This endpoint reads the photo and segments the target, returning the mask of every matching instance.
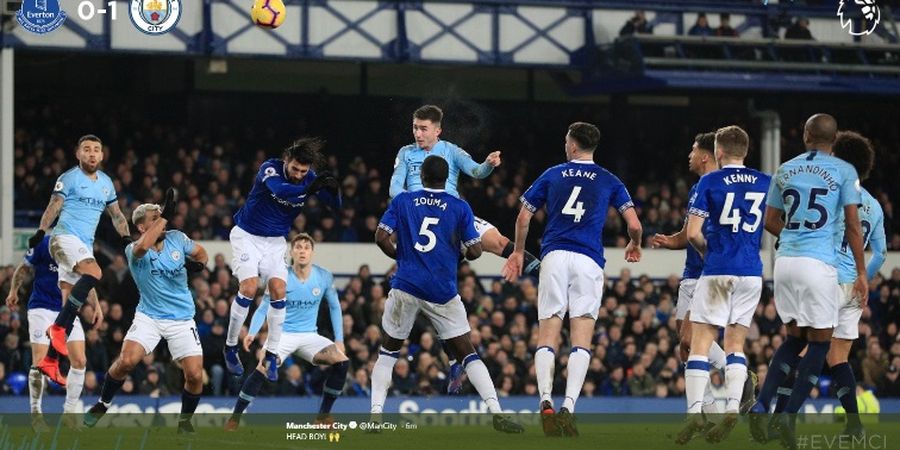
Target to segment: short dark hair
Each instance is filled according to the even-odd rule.
[[[861,181],[868,178],[874,165],[875,154],[870,140],[856,132],[852,131],[839,131],[832,148],[834,156],[844,160],[854,166]]]
[[[696,142],[699,149],[714,153],[715,149],[716,132],[707,132],[705,133],[698,133],[695,137],[694,142]]]
[[[421,169],[421,175],[423,184],[433,185],[438,184],[445,183],[449,175],[449,166],[446,160],[439,156],[435,155],[431,155],[426,158],[422,164]]]
[[[568,134],[576,143],[580,150],[587,152],[593,153],[598,145],[601,136],[598,128],[592,124],[584,122],[574,122],[568,126]]]
[[[287,147],[284,152],[284,156],[288,161],[295,160],[302,164],[308,164],[314,166],[318,166],[322,163],[323,159],[321,151],[325,144],[323,139],[316,137],[304,137],[294,141],[291,146]]]
[[[735,125],[731,125],[718,129],[715,134],[715,145],[721,148],[724,154],[731,157],[743,158],[747,156],[749,145],[749,136],[743,129]]]
[[[309,242],[312,248],[315,248],[315,242],[311,235],[307,233],[303,232],[295,236],[291,241],[291,245],[292,249],[297,242],[301,241],[305,241]]]
[[[418,108],[413,114],[414,119],[424,120],[428,120],[436,124],[441,124],[443,116],[443,111],[437,106],[428,104],[430,105],[424,105]]]
[[[77,146],[78,144],[79,148],[81,144],[86,141],[90,141],[100,143],[102,146],[102,142],[101,139],[97,136],[93,134],[88,134],[79,138]]]

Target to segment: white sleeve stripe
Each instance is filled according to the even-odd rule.
[[[463,245],[468,248],[472,246],[480,242],[481,242],[481,237],[478,237],[464,242]]]
[[[378,228],[383,230],[387,232],[388,234],[392,234],[394,233],[394,229],[387,225],[383,223],[379,223],[378,226]]]
[[[690,208],[690,209],[688,214],[703,218],[707,218],[709,216],[709,212],[703,210],[695,207]]]
[[[618,210],[621,213],[630,208],[632,208],[634,207],[634,203],[632,201],[628,201],[619,207]]]
[[[533,213],[536,212],[537,208],[533,205],[526,199],[524,195],[522,195],[519,200],[521,201],[524,207],[528,210]]]

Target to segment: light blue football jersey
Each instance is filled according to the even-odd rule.
[[[454,196],[459,197],[457,186],[460,170],[473,178],[484,179],[493,171],[493,166],[487,163],[476,163],[468,153],[459,147],[447,141],[438,140],[431,150],[425,151],[416,144],[412,144],[402,147],[398,153],[395,163],[390,185],[390,197],[393,198],[403,192],[411,192],[423,189],[420,176],[420,167],[428,156],[437,155],[446,160],[449,166],[449,174],[445,188],[446,192]]]
[[[884,213],[878,201],[866,190],[862,189],[862,200],[859,212],[864,242],[862,243],[864,248],[870,244],[874,255],[867,265],[867,275],[869,280],[875,277],[884,261],[887,246],[884,225]],[[835,236],[835,241],[839,246],[839,255],[838,278],[840,283],[853,283],[856,278],[856,267],[854,258],[847,242],[844,237],[845,224],[841,219],[839,232]]]
[[[774,175],[767,198],[767,205],[785,211],[785,225],[780,235],[780,244],[776,256],[800,256],[814,258],[833,266],[838,267],[838,250],[833,237],[839,230],[843,208],[848,205],[859,204],[861,199],[858,175],[852,165],[831,155],[813,149],[781,165]]]
[[[106,208],[118,199],[111,179],[103,171],[97,170],[96,179],[92,179],[82,171],[80,167],[76,166],[61,175],[58,179],[53,190],[53,194],[62,196],[64,200],[58,221],[51,235],[74,235],[89,247],[93,244],[97,226],[101,215]]]
[[[141,258],[136,258],[133,253],[134,243],[130,244],[126,249],[129,268],[140,293],[140,298],[136,311],[144,314],[153,319],[168,320],[191,320],[195,314],[195,304],[187,285],[187,273],[184,267],[185,257],[195,250],[195,243],[181,231],[171,230],[166,232],[162,250],[158,251],[151,247]]]
[[[291,266],[287,267],[288,275],[286,295],[286,314],[283,326],[283,331],[289,333],[314,333],[318,331],[317,322],[320,303],[324,297],[328,304],[332,326],[336,342],[343,342],[343,317],[332,273],[318,265],[313,265],[309,278],[301,281]],[[249,334],[256,335],[265,321],[271,297],[267,293],[253,316],[249,330]]]
[[[763,267],[759,252],[762,234],[764,229],[764,202],[770,183],[771,177],[765,173],[739,165],[727,165],[702,177],[697,185],[696,198],[692,201],[689,214],[704,218],[703,233],[707,242],[702,275],[762,276]]]

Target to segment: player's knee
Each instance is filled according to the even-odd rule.
[[[284,297],[286,292],[286,283],[282,280],[274,278],[269,281],[268,286],[271,294],[271,298],[275,299],[279,299]]]
[[[258,286],[258,278],[249,278],[243,281],[242,280],[238,290],[243,296],[248,298],[252,298],[256,297],[256,290]]]
[[[86,366],[86,357],[83,355],[77,355],[70,351],[69,354],[70,367],[77,369],[84,369]]]
[[[189,384],[194,385],[201,384],[203,379],[203,374],[202,367],[193,367],[184,371],[185,382]]]

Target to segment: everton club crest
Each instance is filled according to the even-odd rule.
[[[38,34],[44,34],[52,31],[61,26],[67,17],[65,12],[61,10],[59,0],[24,0],[20,9],[16,14],[16,18],[19,24],[25,29],[30,32]]]
[[[181,16],[181,0],[131,0],[130,15],[133,24],[141,31],[148,34],[155,35],[163,34],[175,27]]]

